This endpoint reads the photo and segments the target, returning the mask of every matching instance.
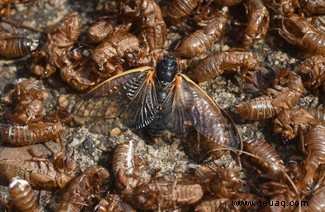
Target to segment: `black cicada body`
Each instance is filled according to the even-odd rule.
[[[156,68],[149,67],[147,66],[127,71],[121,74],[115,76],[101,83],[77,101],[73,108],[72,114],[81,117],[107,117],[118,116],[123,120],[125,125],[133,129],[146,128],[149,134],[154,136],[158,136],[162,134],[164,130],[168,130],[179,136],[184,135],[190,125],[197,129],[204,136],[218,143],[229,146],[232,141],[233,129],[229,121],[223,115],[222,111],[216,104],[202,89],[186,76],[180,73],[177,62],[175,57],[170,55],[164,55],[163,59],[158,62]]]

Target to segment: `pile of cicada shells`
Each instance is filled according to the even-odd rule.
[[[139,210],[170,211],[294,211],[324,211],[325,187],[325,110],[321,105],[316,108],[300,108],[296,105],[303,96],[308,95],[324,100],[325,84],[325,39],[324,20],[325,6],[324,1],[298,0],[239,0],[235,1],[209,0],[133,0],[115,1],[104,2],[103,17],[95,16],[96,23],[84,30],[78,12],[72,12],[45,32],[46,40],[42,44],[37,40],[0,28],[0,56],[2,60],[15,60],[26,56],[30,58],[28,78],[19,78],[1,98],[0,141],[2,145],[0,155],[0,184],[9,187],[10,200],[1,200],[1,210],[37,211],[41,210],[34,190],[48,190],[59,197],[45,204],[46,210],[65,211],[133,211]],[[241,139],[241,135],[234,135],[240,142],[237,147],[217,144],[207,139],[200,140],[204,155],[217,159],[228,150],[238,162],[238,168],[231,168],[218,165],[198,165],[194,170],[177,179],[153,176],[149,179],[141,179],[141,172],[146,168],[146,162],[135,154],[136,140],[130,140],[116,146],[113,156],[112,167],[89,166],[84,172],[77,174],[78,166],[74,159],[76,155],[67,153],[61,137],[62,132],[74,122],[69,105],[53,111],[45,111],[45,102],[48,96],[47,89],[39,82],[59,75],[66,86],[81,94],[90,90],[103,81],[133,68],[148,66],[154,67],[159,59],[167,53],[177,57],[183,73],[197,83],[215,80],[225,72],[237,74],[238,86],[247,85],[260,92],[259,96],[234,106],[235,115],[229,117],[235,124],[240,120],[248,123],[268,121],[273,124],[270,128],[286,142],[293,141],[300,157],[287,154],[285,160],[266,139]],[[252,47],[268,40],[272,30],[286,47],[281,50],[293,49],[300,61],[293,69],[286,67],[275,72],[272,79],[262,82],[259,77],[264,61],[262,54],[252,51]],[[0,2],[0,17],[9,24],[10,15],[17,3],[29,7],[37,0],[6,0]],[[40,143],[57,141],[62,150],[54,155]],[[259,205],[235,205],[233,201],[268,201]],[[231,47],[224,51],[214,48],[226,40]],[[253,179],[239,175],[244,171],[248,176],[254,175]],[[234,32],[238,34],[230,36]]]

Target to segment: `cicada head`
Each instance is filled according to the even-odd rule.
[[[156,71],[156,75],[158,80],[165,84],[173,81],[178,71],[178,66],[177,61],[175,57],[171,55],[165,54],[163,57],[163,59],[157,62]]]

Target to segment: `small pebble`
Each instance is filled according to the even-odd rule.
[[[116,136],[120,135],[121,131],[120,128],[117,127],[113,129],[110,131],[110,136],[113,137],[118,137]]]
[[[68,101],[67,95],[62,95],[58,98],[58,102],[57,103],[60,108],[65,109],[67,108],[69,104],[69,99]]]
[[[74,148],[80,145],[82,141],[76,138],[72,138],[74,139],[72,141],[69,145],[70,148]]]
[[[84,140],[83,145],[85,149],[93,149],[94,144],[93,146],[93,140],[88,138]]]

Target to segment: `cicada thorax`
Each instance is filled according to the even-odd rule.
[[[146,128],[148,133],[153,136],[159,136],[168,128],[167,125],[169,121],[168,118],[168,114],[167,114],[170,109],[171,105],[170,103],[171,99],[167,99],[173,88],[175,77],[178,71],[178,68],[175,57],[169,55],[165,55],[163,60],[162,60],[157,63],[156,72],[154,77],[156,97],[157,98],[156,115],[155,117]]]

